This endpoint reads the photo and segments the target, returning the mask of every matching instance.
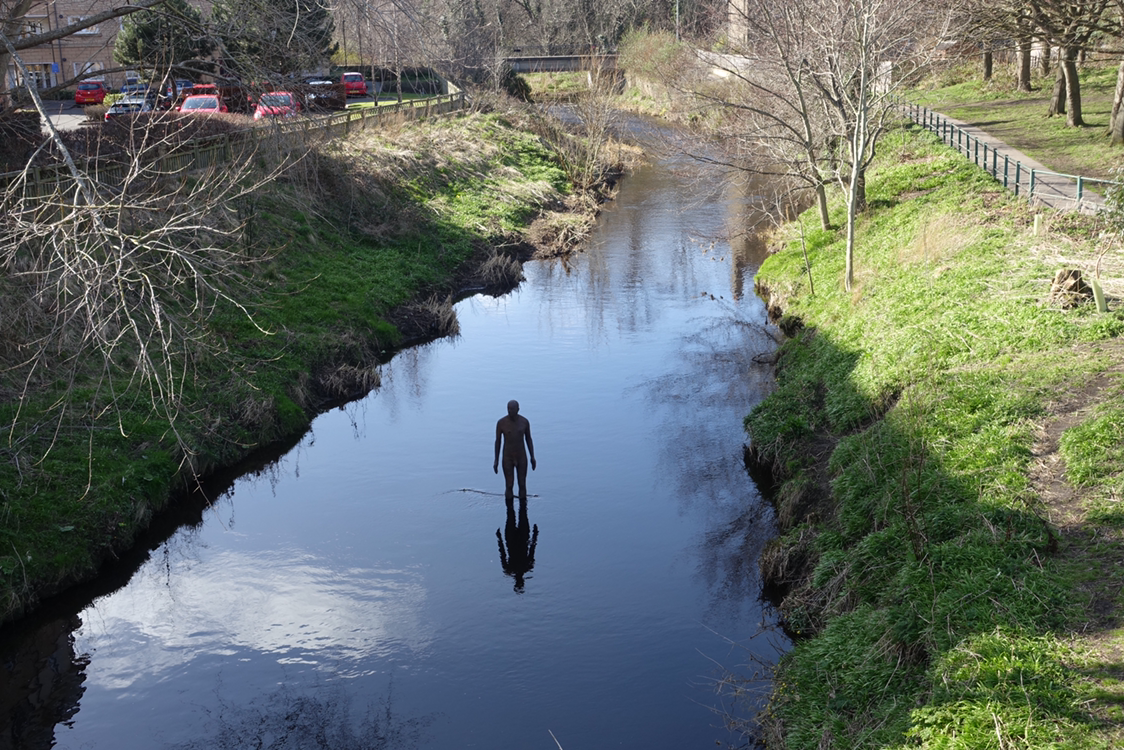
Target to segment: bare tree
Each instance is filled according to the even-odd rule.
[[[965,5],[973,21],[971,28],[998,36],[1008,36],[1015,41],[1017,53],[1016,86],[1019,90],[1031,91],[1032,54],[1035,38],[1043,45],[1043,72],[1048,71],[1051,45],[1059,48],[1058,66],[1047,115],[1067,114],[1067,126],[1076,127],[1084,125],[1077,65],[1078,59],[1096,35],[1104,33],[1118,35],[1120,26],[1119,13],[1109,13],[1110,9],[1120,5],[1112,0],[969,0]]]
[[[898,116],[894,95],[901,82],[909,79],[917,69],[930,61],[933,41],[945,36],[948,14],[934,13],[933,4],[919,0],[794,0],[811,4],[810,16],[833,21],[813,26],[813,42],[808,63],[812,71],[811,79],[818,92],[819,103],[834,122],[831,133],[838,145],[835,176],[846,196],[846,258],[845,289],[852,290],[854,277],[855,226],[858,214],[866,208],[866,171],[875,158],[878,142],[892,120]]]
[[[757,160],[775,175],[795,180],[813,192],[822,228],[830,228],[826,186],[831,181],[829,129],[810,62],[816,55],[812,19],[806,14],[810,7],[800,3],[775,3],[768,0],[741,0],[731,12],[745,36],[732,46],[737,55],[702,54],[702,59],[723,74],[720,85],[700,88],[696,95],[715,104],[732,108],[744,116],[735,119],[739,139],[747,143],[744,151],[756,152]]]
[[[959,27],[966,36],[980,36],[992,41],[1009,40],[1013,46],[1016,58],[1014,87],[1018,90],[1030,92],[1032,85],[1032,52],[1035,27],[1023,0],[963,0],[956,5]]]
[[[124,148],[100,158],[97,169],[88,169],[50,122],[35,87],[27,84],[27,95],[48,124],[49,137],[19,173],[0,186],[0,289],[5,305],[0,362],[5,392],[19,391],[21,404],[33,403],[43,389],[82,382],[93,394],[76,406],[63,394],[55,394],[55,418],[60,424],[69,408],[85,409],[91,419],[118,413],[121,400],[135,401],[141,392],[168,421],[177,438],[183,386],[196,359],[212,350],[206,321],[219,306],[243,310],[243,269],[255,259],[251,248],[240,242],[244,221],[238,210],[242,199],[275,174],[254,172],[256,139],[229,139],[224,160],[203,174],[188,175],[165,168],[160,157],[175,151],[194,123],[173,123],[174,112],[114,123]],[[11,40],[1,39],[16,66],[24,65]],[[10,445],[17,441],[18,414],[8,435]],[[190,460],[190,445],[180,439],[183,457]],[[98,148],[110,150],[104,133]],[[46,179],[39,163],[47,163]]]
[[[838,183],[846,197],[846,289],[853,288],[856,217],[866,208],[866,171],[875,157],[879,139],[897,116],[894,95],[899,85],[930,60],[936,41],[946,34],[948,14],[921,0],[740,0],[734,5],[745,39],[740,41],[737,58],[703,54],[704,60],[741,84],[746,95],[731,101],[720,86],[702,95],[714,104],[747,113],[743,137],[815,192],[822,226],[828,226],[825,185],[830,179]]]

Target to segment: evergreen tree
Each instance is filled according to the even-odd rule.
[[[322,68],[339,47],[334,41],[334,22],[328,6],[317,0],[216,0],[212,12],[217,34],[221,38],[223,64],[228,70],[244,77],[284,75]]]
[[[201,14],[184,0],[167,0],[155,8],[130,15],[125,21],[116,38],[113,56],[118,63],[140,70],[153,77],[162,76],[175,71],[180,66],[191,61],[201,61],[212,53],[214,44],[204,31]]]

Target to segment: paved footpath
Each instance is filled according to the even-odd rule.
[[[1087,180],[1079,187],[1076,180],[1056,174],[1053,170],[1010,146],[976,126],[930,111],[931,114],[960,129],[964,134],[959,141],[953,136],[949,145],[984,168],[1002,183],[1004,179],[1003,168],[1007,165],[1007,184],[1014,191],[1017,165],[1019,196],[1030,196],[1031,204],[1038,204],[1061,210],[1095,213],[1106,204],[1102,195],[1105,184],[1099,181],[1091,182]],[[932,123],[925,126],[937,133]],[[979,144],[978,148],[972,144],[976,139]],[[1030,187],[1033,173],[1033,191]]]

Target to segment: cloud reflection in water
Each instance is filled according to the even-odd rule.
[[[222,551],[172,577],[137,575],[131,585],[96,603],[84,614],[85,625],[75,634],[80,652],[99,652],[89,680],[111,689],[128,690],[136,683],[169,678],[179,667],[205,655],[235,656],[246,651],[276,655],[277,663],[314,665],[345,677],[365,673],[364,661],[406,651],[415,656],[427,649],[434,635],[420,616],[427,595],[419,572],[400,569],[332,568],[330,564],[312,557],[274,552]]]

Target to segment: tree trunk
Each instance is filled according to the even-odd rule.
[[[1111,145],[1120,145],[1124,144],[1124,116],[1118,116],[1113,123],[1110,135],[1111,139]]]
[[[865,169],[860,168],[852,183],[855,194],[854,203],[855,208],[858,213],[864,213],[868,206],[865,188]]]
[[[1065,49],[1064,54],[1059,66],[1064,71],[1065,81],[1067,89],[1067,127],[1081,127],[1085,125],[1082,115],[1081,99],[1077,60],[1080,52],[1078,48],[1071,47]]]
[[[825,185],[821,183],[817,185],[815,190],[817,206],[822,229],[827,230],[831,229],[830,216],[828,206],[828,200]]]
[[[1048,116],[1053,116],[1066,113],[1066,108],[1067,90],[1064,66],[1060,65],[1057,68],[1057,73],[1050,101]]]
[[[0,21],[0,31],[10,40],[16,40],[23,25],[25,17],[34,3],[34,0],[18,0],[11,8],[6,11],[4,16]],[[8,84],[9,68],[12,62],[11,57],[6,46],[0,46],[0,95],[8,90]],[[0,97],[0,108],[9,103],[4,101],[4,97]]]
[[[993,54],[992,50],[988,49],[983,52],[983,80],[986,82],[990,82],[993,75]]]
[[[1109,133],[1112,145],[1119,145],[1124,142],[1124,118],[1121,114],[1124,103],[1124,58],[1118,66],[1118,73],[1112,108]]]
[[[866,210],[867,204],[865,192],[865,171],[862,165],[862,156],[865,152],[866,146],[865,133],[860,129],[856,129],[856,133],[852,137],[852,172],[846,189],[847,207],[845,274],[845,291],[852,292],[854,281],[855,230],[859,214]],[[865,123],[860,121],[860,128],[865,128]],[[854,154],[859,154],[857,159]]]
[[[1048,40],[1042,40],[1041,56],[1039,61],[1041,74],[1044,78],[1049,75],[1051,66],[1051,58],[1052,48]]]
[[[1032,38],[1028,36],[1019,39],[1017,43],[1017,49],[1016,90],[1031,92],[1031,56]]]

